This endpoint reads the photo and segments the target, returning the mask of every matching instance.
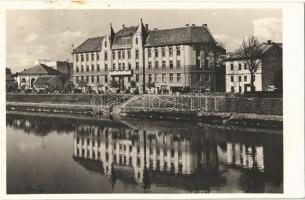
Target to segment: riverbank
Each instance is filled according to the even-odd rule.
[[[282,99],[272,98],[273,99],[263,98],[237,98],[217,96],[181,96],[159,95],[138,95],[134,96],[130,95],[62,95],[17,95],[14,99],[14,95],[10,95],[6,104],[7,111],[13,111],[47,113],[85,114],[109,119],[113,117],[122,118],[149,118],[167,120],[174,120],[197,121],[206,123],[221,124],[227,124],[240,126],[257,127],[273,127],[282,128],[283,121],[282,112]]]

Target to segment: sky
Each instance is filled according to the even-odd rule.
[[[6,17],[6,58],[7,66],[14,72],[22,71],[24,69],[33,66],[34,62],[40,59],[57,60],[72,60],[71,54],[73,47],[75,48],[89,37],[103,36],[109,32],[110,22],[116,32],[121,29],[123,24],[127,26],[139,25],[141,17],[144,23],[149,25],[149,29],[157,28],[162,29],[182,27],[186,24],[194,24],[198,25],[207,24],[214,38],[223,42],[228,53],[229,52],[236,50],[239,46],[244,38],[254,35],[262,42],[269,40],[276,42],[282,42],[282,13],[280,9],[202,9],[198,10],[7,10]]]

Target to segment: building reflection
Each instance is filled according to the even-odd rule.
[[[216,141],[210,140],[204,137],[192,136],[185,136],[185,134],[156,131],[140,130],[129,128],[118,128],[93,125],[78,125],[74,134],[74,153],[73,157],[77,160],[81,159],[90,162],[98,161],[100,168],[108,177],[114,185],[117,178],[129,183],[141,185],[145,189],[149,189],[151,183],[155,184],[181,188],[194,191],[204,191],[209,192],[211,188],[227,183],[227,179],[223,173],[229,168],[243,171],[239,181],[242,190],[250,192],[262,192],[264,189],[264,180],[261,178],[264,171],[264,150],[263,145],[257,145],[233,142],[227,142],[225,148],[224,152],[220,151],[220,145]],[[225,154],[226,159],[222,160],[224,156],[220,155]],[[225,166],[220,166],[222,162]]]

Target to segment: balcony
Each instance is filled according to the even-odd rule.
[[[110,70],[108,71],[110,76],[132,76],[132,70]]]

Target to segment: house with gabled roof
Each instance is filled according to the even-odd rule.
[[[35,85],[34,85],[36,80],[41,77],[50,78],[58,76],[60,76],[62,73],[57,70],[47,66],[43,64],[37,64],[32,67],[28,69],[26,69],[18,74],[17,80],[18,84],[18,88],[23,89],[35,89]]]
[[[216,57],[219,52],[219,48],[206,24],[201,26],[191,25],[177,28],[160,30],[149,30],[147,24],[144,25],[141,18],[139,25],[127,27],[123,25],[121,30],[115,32],[110,24],[110,32],[103,36],[88,39],[73,50],[73,81],[76,85],[80,80],[85,80],[90,88],[96,90],[102,85],[106,88],[111,86],[110,82],[115,81],[119,83],[121,91],[125,91],[130,90],[132,86],[131,82],[135,82],[140,92],[169,93],[186,90],[191,91],[196,91],[200,90],[211,91],[215,91],[215,69]],[[154,88],[146,87],[153,84]]]
[[[260,64],[257,71],[254,74],[254,81],[255,91],[282,91],[282,43],[276,43],[269,40],[261,44],[262,55],[258,58]],[[250,78],[251,75],[249,70],[245,66],[245,59],[240,57],[236,53],[231,53],[224,59],[226,75],[225,81],[226,83],[226,92],[237,93],[251,92]]]

